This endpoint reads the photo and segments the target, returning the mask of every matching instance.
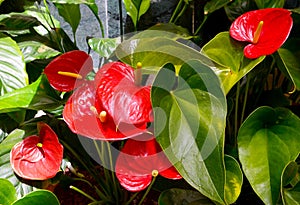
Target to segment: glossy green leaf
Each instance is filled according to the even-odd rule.
[[[51,58],[60,54],[62,53],[49,47],[39,42],[35,41],[25,41],[18,43],[18,44],[24,56],[24,59],[26,63],[39,59],[39,60]]]
[[[52,192],[45,190],[37,190],[28,194],[22,198],[14,202],[12,205],[40,205],[42,201],[42,203],[44,205],[58,205],[60,204],[57,198]]]
[[[95,4],[95,0],[49,0],[53,3],[64,4]]]
[[[158,73],[153,84],[151,92],[151,96],[154,113],[154,133],[158,142],[161,146],[167,156],[185,180],[192,186],[210,199],[219,203],[225,203],[224,195],[225,179],[225,167],[223,159],[223,146],[226,112],[226,102],[224,94],[220,86],[219,80],[212,70],[197,60],[191,60],[182,65],[180,70],[178,80],[175,76],[175,68],[170,64],[165,65]]]
[[[265,204],[276,204],[280,194],[281,186],[281,176],[286,166],[290,161],[294,161],[300,152],[300,132],[299,134],[300,119],[288,109],[282,108],[260,107],[249,116],[242,125],[238,134],[238,148],[240,161],[244,172],[252,187]]]
[[[28,78],[27,74],[25,70],[25,65],[22,53],[19,48],[16,42],[9,37],[1,35],[0,36],[0,96],[4,94],[12,91],[16,89],[21,88],[27,85],[28,83]]]
[[[300,179],[298,181],[298,164],[294,161],[293,161],[289,163],[285,168],[281,178],[282,182],[281,184],[283,189],[284,189],[284,187],[291,185],[293,186],[294,182],[298,183],[298,182]]]
[[[15,188],[12,183],[8,180],[3,178],[0,178],[0,201],[1,205],[10,205],[17,199],[16,194]]]
[[[150,6],[150,0],[123,0],[127,13],[131,18],[135,27],[136,27],[139,20],[142,15],[146,13]]]
[[[99,56],[107,58],[109,58],[111,54],[115,51],[116,47],[120,44],[120,39],[118,38],[92,38],[88,40],[88,43],[92,50],[93,50],[99,54]]]
[[[232,1],[233,0],[211,0],[207,2],[204,7],[204,14],[206,15],[215,11],[223,7]]]
[[[233,204],[238,198],[241,192],[241,190],[243,182],[243,174],[238,162],[232,157],[226,154],[224,160],[225,158],[226,176],[225,195],[226,202],[229,204]]]
[[[0,143],[0,178],[4,178],[9,180],[13,185],[15,187],[18,198],[19,197],[23,196],[33,190],[33,187],[32,187],[21,182],[18,179],[15,175],[11,167],[10,162],[10,151],[13,146],[24,138],[25,133],[23,130],[17,129],[13,131]]]
[[[266,57],[263,56],[253,60],[246,58],[243,53],[244,44],[241,43],[234,40],[230,37],[229,32],[222,32],[218,34],[202,48],[202,53],[208,56],[212,61],[216,63],[216,69],[215,71],[221,80],[226,93],[228,93],[231,88],[244,76],[249,72]]]
[[[35,17],[24,15],[16,14],[12,14],[14,15],[0,15],[0,20],[1,18],[0,25],[0,30],[23,30],[31,28],[35,26],[39,26],[40,24],[40,23]]]
[[[300,61],[299,56],[300,58],[300,53],[297,48],[292,49],[288,48],[280,48],[277,52],[277,54],[275,54],[278,65],[279,63],[279,68],[285,73],[287,74],[287,78],[288,76],[292,81],[298,90],[300,89]],[[293,43],[298,43],[300,42],[299,40],[295,42]]]
[[[176,188],[172,188],[161,193],[158,200],[158,205],[190,205],[194,204],[203,205],[213,205],[214,203],[200,193],[196,191],[192,190],[180,189]]]
[[[270,0],[255,0],[256,4],[259,9],[268,8],[283,8],[285,1],[286,0],[276,0],[278,1]]]
[[[54,89],[50,87],[45,76],[43,74],[37,81],[25,87],[6,94],[0,97],[0,113],[4,113],[9,112],[18,111],[22,109],[43,110],[50,110],[56,108],[61,105],[60,98]]]
[[[283,197],[284,205],[299,205],[300,203],[300,182],[297,183],[295,187],[289,189],[285,189],[283,192]]]
[[[161,67],[167,63],[171,63],[177,66],[181,66],[185,62],[192,59],[196,59],[199,60],[207,65],[213,65],[211,61],[207,57],[203,55],[198,51],[184,44],[172,39],[167,37],[173,36],[174,38],[174,34],[172,33],[161,31],[155,31],[153,32],[137,36],[131,39],[123,41],[116,49],[116,54],[119,59],[124,62],[135,67],[138,62],[142,63],[143,67],[142,71],[146,73],[156,73]],[[156,33],[157,37],[143,37],[146,35],[155,35]],[[161,36],[168,36],[165,38]]]
[[[79,4],[74,4],[74,3],[72,4],[55,4],[56,8],[57,8],[60,15],[61,16],[62,16],[67,23],[71,26],[74,38],[75,40],[75,34],[80,22],[81,18],[81,16]]]

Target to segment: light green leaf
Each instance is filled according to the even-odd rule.
[[[183,64],[179,72],[178,80],[175,76],[175,68],[170,64],[165,65],[158,73],[153,84],[151,92],[151,96],[154,113],[154,135],[167,156],[185,180],[193,187],[212,200],[221,204],[225,203],[224,189],[225,185],[225,167],[223,159],[223,145],[226,115],[226,101],[225,96],[221,88],[219,80],[212,70],[197,60],[191,60]]]
[[[44,205],[58,205],[60,204],[57,198],[52,192],[45,190],[37,190],[28,194],[22,198],[14,202],[12,205],[41,205],[41,203]]]
[[[24,56],[24,59],[26,63],[39,59],[46,59],[57,56],[57,55],[61,54],[60,52],[49,47],[39,42],[35,41],[26,41],[18,43],[18,44]]]
[[[211,0],[207,2],[204,7],[204,14],[206,15],[215,11],[223,7],[232,1],[233,0]]]
[[[58,10],[59,13],[70,26],[71,26],[74,38],[75,40],[75,34],[81,19],[81,16],[79,4],[60,4],[56,3],[55,5]]]
[[[16,42],[9,37],[1,35],[0,36],[0,96],[4,94],[23,87],[27,85],[28,83],[28,78],[27,74],[25,70],[25,63],[23,57],[23,55],[18,46]]]
[[[63,4],[95,4],[95,0],[50,0],[50,2],[54,3]]]
[[[160,194],[158,201],[158,205],[193,205],[191,204],[198,205],[213,205],[214,203],[200,193],[196,191],[192,190],[188,190],[184,189],[173,188],[165,191]]]
[[[300,119],[288,109],[282,108],[278,108],[274,109],[269,107],[260,107],[249,116],[242,125],[238,134],[238,148],[240,161],[244,172],[252,187],[265,204],[276,204],[280,194],[281,186],[281,176],[286,166],[290,161],[294,161],[300,152],[300,132],[299,134]]]
[[[150,6],[150,0],[123,0],[127,13],[131,18],[133,22],[135,29],[136,27],[138,22],[141,16],[146,13]]]
[[[230,37],[229,32],[222,32],[218,34],[202,48],[202,53],[208,56],[212,61],[216,63],[216,67],[215,72],[221,80],[225,90],[225,93],[228,93],[231,88],[244,76],[249,72],[265,58],[265,56],[262,56],[256,59],[252,60],[245,57],[243,53],[244,45],[241,43],[234,40]]]
[[[115,51],[116,47],[120,44],[120,39],[118,38],[92,38],[88,40],[88,43],[92,50],[96,51],[99,55],[101,57],[109,58],[111,54]]]
[[[15,189],[13,185],[10,181],[6,179],[0,178],[0,201],[1,205],[9,205],[17,199],[16,194],[16,193]]]
[[[227,203],[229,204],[233,204],[238,198],[241,192],[241,190],[243,182],[243,174],[238,162],[232,157],[228,155],[225,155],[226,178],[225,193],[225,198]]]
[[[0,113],[3,113],[17,111],[24,109],[41,110],[50,110],[56,108],[61,105],[60,98],[53,88],[51,88],[45,76],[43,74],[38,80],[31,84],[25,87],[6,94],[0,97]]]
[[[300,182],[297,183],[295,187],[288,189],[284,189],[283,193],[283,197],[284,205],[299,205],[300,203]]]
[[[268,8],[283,8],[285,1],[286,0],[276,0],[278,1],[270,0],[255,0],[256,4],[259,9]]]

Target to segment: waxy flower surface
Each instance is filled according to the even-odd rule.
[[[22,141],[16,144],[12,149],[10,155],[10,159],[11,165],[15,173],[21,177],[25,179],[36,180],[43,180],[51,178],[55,176],[59,170],[60,166],[63,156],[63,146],[59,142],[58,138],[54,131],[45,123],[38,123],[39,132],[39,136],[30,136],[26,138]]]
[[[140,191],[146,188],[151,183],[153,175],[155,175],[154,178],[158,174],[166,178],[171,179],[179,179],[183,178],[180,175],[167,158],[153,136],[145,133],[146,134],[133,138],[127,140],[118,157],[116,163],[116,175],[121,185],[126,189],[130,191]]]
[[[91,72],[93,68],[93,64],[92,59],[87,53],[77,50],[73,50],[75,51],[70,51],[56,58],[47,65],[44,71],[52,87],[53,87],[57,90],[66,92],[74,89],[75,87],[76,81],[83,80],[89,72]],[[79,85],[79,83],[76,84]]]
[[[277,8],[265,8],[267,9],[256,10],[245,13],[237,18],[232,24],[230,28],[230,36],[235,39],[239,41],[243,41],[251,43],[244,48],[244,53],[245,57],[252,59],[262,56],[271,54],[278,50],[286,40],[291,30],[293,23],[291,16],[291,12],[285,9]]]

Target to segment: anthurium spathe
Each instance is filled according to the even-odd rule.
[[[65,92],[73,90],[76,86],[76,81],[83,81],[86,76],[93,68],[93,63],[92,59],[88,54],[83,51],[78,50],[74,50],[63,54],[52,61],[47,65],[44,71],[52,87],[53,87],[57,90],[61,91],[65,91]],[[82,85],[79,82],[77,85]]]
[[[60,166],[63,156],[63,146],[59,142],[57,135],[55,133],[47,124],[40,122],[38,124],[39,136],[30,136],[26,138],[22,141],[16,144],[12,149],[10,155],[10,159],[11,165],[15,173],[19,176],[25,179],[36,180],[43,180],[51,178],[55,176],[59,170]]]
[[[146,132],[147,125],[152,119],[152,108],[150,98],[150,87],[135,85],[134,76],[134,69],[128,65],[120,62],[112,62],[103,66],[97,73],[94,81],[86,81],[81,87],[77,88],[67,102],[64,108],[63,115],[65,121],[73,132],[93,139],[106,140],[120,140],[136,136]]]
[[[158,174],[166,178],[171,179],[179,179],[183,178],[180,175],[167,158],[161,148],[152,135],[146,133],[134,138],[128,139],[121,151],[117,159],[116,164],[116,175],[121,185],[126,189],[130,191],[140,191],[146,188],[151,182],[153,177],[156,177]]]
[[[280,48],[287,38],[291,30],[293,23],[291,16],[291,12],[285,9],[279,8],[268,8],[264,9],[256,10],[247,12],[237,18],[232,24],[230,28],[230,33],[231,37],[239,41],[243,41],[251,43],[244,48],[244,55],[248,58],[252,59],[260,57],[260,56],[269,55],[273,53]]]

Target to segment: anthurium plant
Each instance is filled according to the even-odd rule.
[[[153,3],[149,0],[119,0],[120,18],[120,38],[110,38],[104,35],[105,31],[94,0],[73,0],[25,1],[16,4],[13,0],[0,1],[0,204],[7,205],[58,204],[105,204],[134,205],[153,204],[166,205],[171,204],[278,204],[291,205],[300,204],[300,117],[300,52],[299,27],[300,17],[299,0],[272,1],[222,0],[178,0],[166,22],[156,22],[147,26],[147,14],[151,15]],[[87,36],[86,49],[79,49],[76,38],[81,17],[80,6],[86,6],[96,18],[93,26],[99,27],[102,38]],[[123,33],[122,6],[126,9],[128,16],[127,20],[133,24],[132,33]],[[72,29],[72,33],[66,33],[49,8],[57,9],[58,13]],[[93,59],[91,52],[96,53],[100,60]]]

